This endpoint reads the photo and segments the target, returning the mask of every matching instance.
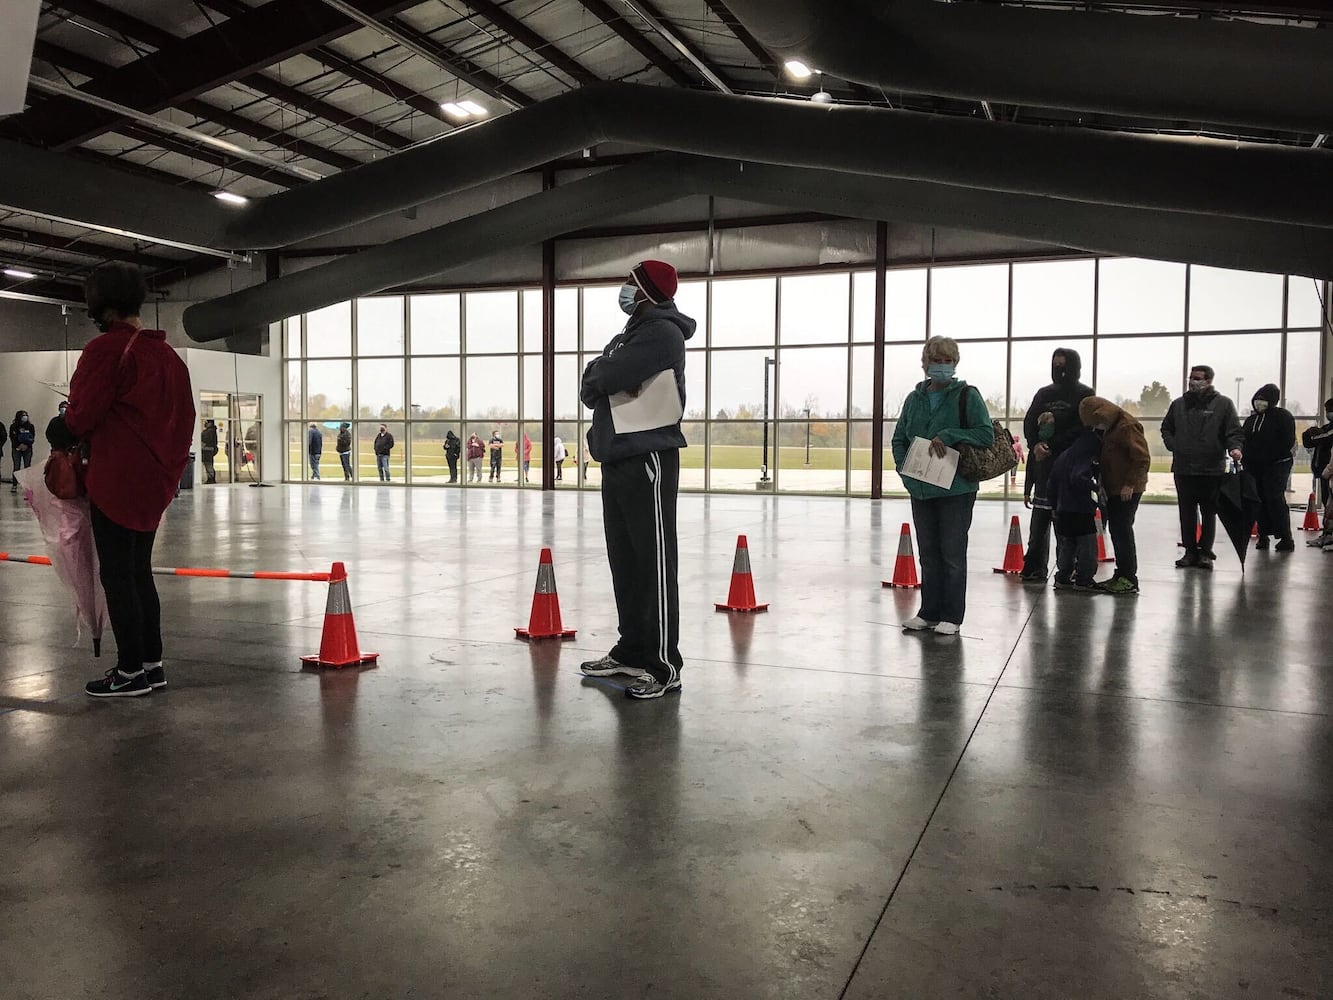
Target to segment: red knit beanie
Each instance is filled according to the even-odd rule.
[[[673,299],[678,287],[678,275],[676,269],[670,264],[656,260],[645,260],[635,265],[631,271],[631,280],[644,294],[653,305],[660,305]]]

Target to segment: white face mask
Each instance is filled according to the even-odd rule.
[[[1267,410],[1269,406],[1268,400],[1256,400],[1253,404],[1254,411],[1261,413]]]

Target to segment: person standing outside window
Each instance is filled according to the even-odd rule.
[[[1053,352],[1051,360],[1051,383],[1037,391],[1024,416],[1024,433],[1028,446],[1029,475],[1026,490],[1030,490],[1033,498],[1029,530],[1029,542],[1020,579],[1025,582],[1044,583],[1048,576],[1050,541],[1053,513],[1046,497],[1046,484],[1057,457],[1077,439],[1083,429],[1079,419],[1079,406],[1082,400],[1093,395],[1094,390],[1081,382],[1081,358],[1077,350],[1061,347]],[[1049,412],[1054,419],[1054,430],[1047,429],[1047,436],[1043,438],[1038,418]]]
[[[526,431],[522,431],[520,440],[516,442],[515,448],[516,454],[516,463],[520,469],[519,476],[519,484],[528,484],[532,450],[532,441]]]
[[[902,624],[905,630],[930,631],[943,635],[958,635],[966,609],[967,543],[979,484],[957,474],[948,488],[904,476],[902,480],[911,498],[912,513],[918,539],[921,568],[921,604],[918,614]],[[922,353],[922,368],[927,377],[905,399],[891,443],[896,467],[902,469],[914,437],[930,439],[930,453],[942,458],[948,449],[964,443],[986,448],[994,442],[994,430],[981,393],[954,376],[961,352],[952,338],[931,337]]]
[[[485,454],[485,445],[477,434],[473,433],[469,436],[466,447],[467,469],[467,481],[480,483],[482,460]]]
[[[322,455],[323,441],[323,434],[315,423],[311,422],[308,427],[307,440],[307,450],[311,475],[312,480],[317,480],[321,479],[319,467]]]
[[[1295,423],[1293,415],[1280,405],[1281,391],[1277,385],[1270,383],[1261,387],[1252,398],[1252,412],[1243,425],[1244,442],[1242,449],[1245,470],[1253,476],[1261,499],[1258,521],[1259,534],[1256,550],[1267,550],[1270,545],[1270,535],[1276,540],[1276,552],[1292,552],[1295,547],[1285,492],[1294,465]]]
[[[503,445],[504,441],[497,427],[493,432],[488,442],[490,462],[488,482],[499,482],[501,478]]]
[[[452,484],[457,484],[458,463],[461,452],[461,442],[458,436],[451,429],[446,432],[444,448],[450,474],[448,482]]]
[[[1098,475],[1101,492],[1104,498],[1107,523],[1113,546],[1116,566],[1112,579],[1094,585],[1097,592],[1120,597],[1139,594],[1137,553],[1134,525],[1139,504],[1147,485],[1151,462],[1151,455],[1142,424],[1128,412],[1106,399],[1091,395],[1079,404],[1080,421],[1102,436]]]
[[[563,464],[567,456],[566,449],[560,437],[555,437],[553,444],[553,453],[552,457],[556,467],[555,476],[555,481],[562,481],[563,477]]]
[[[394,438],[385,424],[381,424],[373,443],[373,448],[376,458],[379,480],[383,482],[390,482],[390,456],[395,444]]]
[[[624,675],[634,678],[625,692],[632,699],[655,699],[681,688],[676,519],[681,449],[687,445],[679,426],[685,400],[685,342],[693,336],[697,322],[679,312],[673,300],[679,284],[676,268],[662,261],[648,260],[636,264],[619,293],[619,305],[630,319],[584,370],[580,398],[594,412],[586,440],[591,455],[601,463],[603,520],[618,617],[619,640],[605,657],[581,664],[582,673],[592,676]],[[680,404],[640,418],[665,422],[618,431],[611,405],[635,397],[653,380],[671,371]]]
[[[204,484],[216,484],[216,472],[214,464],[214,460],[219,451],[218,440],[218,432],[215,420],[211,419],[206,419],[200,438],[202,459],[205,473]]]
[[[1191,367],[1187,393],[1173,401],[1161,425],[1161,431],[1165,446],[1171,452],[1184,556],[1175,562],[1176,568],[1196,568],[1210,572],[1213,567],[1217,504],[1228,455],[1234,461],[1241,462],[1244,436],[1235,406],[1231,400],[1217,392],[1213,385],[1215,370],[1206,364]]]
[[[148,289],[137,266],[110,262],[95,269],[84,286],[89,315],[102,333],[85,347],[71,380],[70,405],[63,418],[69,443],[82,439],[90,446],[85,488],[90,502],[92,530],[117,651],[116,665],[84,688],[92,697],[135,697],[165,686],[159,601],[152,573],[152,551],[159,523],[178,488],[193,441],[196,417],[188,368],[166,341],[165,332],[144,329],[139,314]]]
[[[350,422],[341,422],[335,444],[344,475],[344,481],[349,482],[353,480],[353,475],[351,459],[352,437],[350,430]]]

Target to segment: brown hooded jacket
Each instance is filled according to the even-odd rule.
[[[1137,494],[1146,490],[1151,458],[1143,427],[1139,421],[1125,410],[1104,398],[1091,395],[1079,403],[1079,416],[1082,423],[1090,427],[1105,426],[1100,463],[1100,484],[1108,496],[1116,497],[1126,485]]]

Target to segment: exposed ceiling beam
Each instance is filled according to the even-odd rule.
[[[598,77],[574,58],[556,47],[499,4],[490,0],[464,0],[467,7],[579,84],[590,84],[599,81]]]
[[[783,78],[783,66],[773,54],[747,29],[739,22],[727,7],[724,0],[705,0],[707,7],[728,29],[754,57],[764,69],[779,79]]]
[[[678,86],[691,87],[695,85],[694,79],[654,45],[605,0],[580,0],[581,5],[595,16]]]
[[[167,41],[157,28],[157,50],[81,87],[100,98],[151,113],[176,105],[222,85],[252,75],[262,68],[356,30],[357,24],[325,6],[302,0],[272,0],[264,5],[184,39]],[[99,108],[83,107],[64,98],[40,102],[7,122],[7,133],[50,148],[65,149],[115,128],[117,117]],[[415,5],[418,0],[351,0],[357,11],[375,16],[386,16]],[[123,21],[92,0],[61,0],[60,5],[83,17]],[[282,88],[294,96],[309,99],[293,89]],[[372,124],[364,121],[361,126],[374,132]],[[349,117],[339,123],[352,127]]]
[[[222,169],[254,178],[288,189],[302,185],[305,181],[284,173],[278,170],[230,155],[224,152],[136,124],[122,124],[116,128],[116,133],[141,144],[163,150]],[[218,190],[216,185],[210,190]]]
[[[84,303],[83,287],[69,282],[50,279],[14,279],[0,276],[0,298],[7,298],[56,304],[65,304],[80,305]]]
[[[29,246],[98,259],[126,261],[151,269],[161,269],[173,266],[176,262],[168,258],[160,257],[132,249],[94,242],[81,237],[75,238],[56,236],[0,224],[0,241],[24,244]]]
[[[443,45],[399,19],[388,16],[376,16],[360,9],[365,3],[358,4],[353,0],[322,0],[326,6],[365,27],[378,32],[395,43],[515,110],[533,104],[534,99],[485,70],[469,59]]]
[[[726,79],[720,70],[709,61],[705,55],[688,42],[680,32],[664,20],[660,12],[647,0],[621,0],[624,5],[633,11],[691,63],[710,85],[723,93],[734,94],[737,88],[734,83]]]
[[[184,190],[208,194],[216,190],[213,186],[172,173],[109,154],[82,148],[74,148],[64,153],[71,158],[97,164],[135,176],[180,188]]]

